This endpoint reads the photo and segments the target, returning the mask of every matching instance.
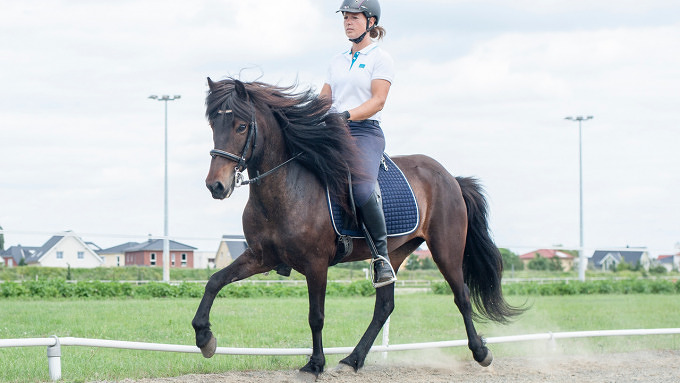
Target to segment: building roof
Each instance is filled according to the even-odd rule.
[[[42,257],[46,255],[51,249],[67,236],[71,236],[81,243],[83,247],[91,251],[92,255],[99,259],[99,256],[93,251],[91,246],[84,242],[81,238],[70,231],[66,231],[64,235],[56,235],[52,237],[39,248],[29,257],[28,256],[25,260],[26,263],[38,263]]]
[[[657,259],[658,262],[662,264],[674,264],[674,255],[659,255]]]
[[[18,264],[20,263],[22,259],[26,259],[32,256],[40,247],[26,246],[19,245],[15,246],[12,246],[0,253],[3,258],[13,258],[15,263]]]
[[[140,243],[134,246],[128,248],[123,252],[155,251],[163,251],[163,239],[149,239],[148,241]],[[169,247],[170,251],[192,251],[197,249],[197,248],[184,244],[171,240],[169,240]]]
[[[553,258],[564,259],[566,260],[575,258],[570,254],[560,250],[552,249],[539,249],[520,255],[519,258],[522,259],[534,259],[538,255],[539,257],[551,259]]]
[[[64,235],[56,235],[52,237],[39,248],[29,257],[26,258],[26,263],[31,263],[36,262],[58,243],[64,238]]]
[[[113,254],[124,253],[127,249],[131,248],[140,244],[139,242],[129,242],[122,244],[111,247],[106,249],[102,249],[98,251],[97,250],[97,254]]]
[[[591,258],[592,262],[596,265],[601,265],[603,260],[608,257],[612,257],[618,262],[623,262],[634,265],[639,262],[642,256],[646,253],[646,249],[641,249],[637,250],[596,250]]]
[[[232,260],[236,260],[248,247],[247,243],[244,241],[239,242],[233,241],[227,241],[226,244],[228,248],[230,256],[231,256]]]

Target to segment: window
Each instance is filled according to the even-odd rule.
[[[59,259],[63,259],[63,251],[57,251],[56,254],[56,258]]]
[[[120,256],[116,256],[116,260],[117,266],[120,266]]]
[[[186,253],[182,253],[181,258],[181,265],[182,267],[186,267],[187,265],[187,255]]]
[[[83,251],[79,251],[78,253],[77,251],[77,258],[80,259],[84,259],[84,253]]]
[[[156,255],[155,253],[151,253],[150,256],[150,264],[151,266],[155,266],[156,264]]]

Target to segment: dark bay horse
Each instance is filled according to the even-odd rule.
[[[344,121],[337,115],[329,113],[329,101],[320,98],[310,90],[297,92],[291,87],[285,88],[257,82],[247,83],[232,79],[215,82],[208,79],[209,90],[206,114],[213,132],[214,149],[206,184],[215,199],[229,198],[236,186],[250,182],[249,198],[242,217],[244,233],[249,247],[234,262],[211,277],[192,323],[196,333],[196,343],[205,357],[212,357],[216,348],[216,341],[210,329],[209,314],[217,293],[227,284],[269,271],[281,264],[288,265],[306,277],[309,300],[308,319],[312,334],[313,354],[301,371],[318,376],[325,367],[322,338],[327,270],[336,253],[336,237],[329,217],[325,189],[342,198],[346,195],[348,164],[355,147]],[[425,241],[434,260],[454,294],[454,301],[462,315],[473,358],[483,366],[488,366],[494,358],[474,328],[473,317],[505,323],[524,310],[507,304],[501,292],[502,262],[500,253],[490,237],[487,219],[487,204],[476,179],[452,176],[440,163],[424,155],[392,157],[406,176],[417,198],[420,217],[418,229],[413,234],[389,239],[388,246],[392,265],[396,271],[404,260]],[[355,349],[341,363],[357,370],[361,368],[375,339],[394,307],[394,283],[377,289],[373,318]],[[371,256],[365,240],[354,240],[354,250],[343,262],[364,260]],[[246,182],[240,173],[246,169],[250,178]]]

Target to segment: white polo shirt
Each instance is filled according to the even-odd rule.
[[[327,74],[326,83],[330,85],[332,94],[332,108],[339,112],[355,108],[371,98],[371,81],[378,79],[386,80],[392,83],[394,76],[394,63],[392,57],[375,43],[353,54],[349,50],[337,55],[332,58]],[[380,111],[368,119],[380,121],[382,116]]]

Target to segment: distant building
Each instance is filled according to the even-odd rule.
[[[525,268],[529,268],[528,267],[529,262],[537,257],[549,259],[558,259],[560,263],[561,267],[563,271],[571,271],[574,266],[574,257],[570,254],[560,250],[550,249],[539,249],[520,255],[519,258],[523,263]]]
[[[199,269],[216,269],[215,260],[216,253],[213,251],[194,251],[194,268]]]
[[[163,239],[149,239],[149,240],[128,248],[124,250],[125,258],[124,262],[126,266],[136,265],[139,266],[163,266]],[[194,247],[170,240],[169,245],[170,257],[169,255],[170,267],[183,268],[194,268]]]
[[[35,252],[41,248],[39,247],[33,247],[18,245],[16,246],[12,246],[0,253],[1,258],[3,263],[5,267],[15,267],[21,264],[22,260],[26,260],[27,258],[32,257]]]
[[[129,249],[139,245],[139,242],[129,242],[109,248],[97,250],[97,254],[104,260],[103,267],[118,267],[125,266],[125,251]]]
[[[622,263],[625,263],[633,267],[639,266],[648,272],[651,262],[651,260],[647,251],[646,248],[630,248],[630,250],[596,250],[590,259],[589,265],[595,269],[605,271],[610,270],[614,270],[616,266]]]
[[[675,255],[660,255],[657,259],[657,263],[662,266],[668,271],[680,271],[680,253]]]
[[[223,235],[222,239],[218,247],[217,253],[215,255],[214,263],[216,267],[220,269],[225,267],[239,257],[248,247],[245,237],[241,235]]]
[[[52,237],[41,247],[35,250],[30,256],[25,258],[26,265],[36,265],[50,267],[92,268],[102,266],[103,261],[92,249],[89,245],[84,242],[80,237],[69,231],[61,235],[56,235]]]

